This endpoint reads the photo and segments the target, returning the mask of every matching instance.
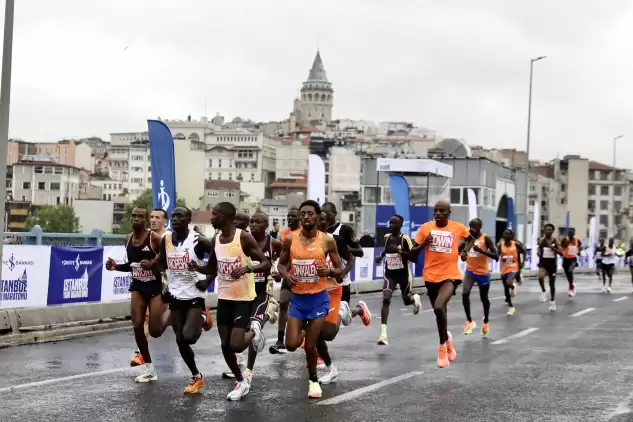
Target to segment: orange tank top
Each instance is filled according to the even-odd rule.
[[[484,254],[475,251],[471,248],[467,254],[467,262],[466,269],[477,275],[487,275],[490,273],[489,266],[489,257]],[[482,233],[480,237],[476,239],[473,246],[477,246],[483,250],[488,251],[485,241],[486,235]]]
[[[519,267],[518,258],[519,257],[518,252],[515,241],[511,241],[510,246],[506,246],[505,242],[502,240],[500,249],[501,259],[501,274],[505,274],[515,272],[517,272]]]
[[[575,236],[572,240],[568,240],[567,246],[563,249],[563,257],[566,258],[576,258],[578,254],[578,240]]]
[[[292,273],[299,282],[292,288],[292,292],[298,294],[312,294],[319,293],[327,289],[327,281],[325,277],[319,277],[317,270],[317,263],[324,267],[326,264],[326,259],[323,246],[325,237],[324,233],[318,231],[315,239],[310,244],[302,244],[300,238],[302,232],[293,233],[290,251],[290,258]]]

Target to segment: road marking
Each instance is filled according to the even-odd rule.
[[[622,297],[612,300],[614,301],[612,302],[617,302],[622,301],[628,299],[628,297],[626,296]]]
[[[534,328],[529,328],[510,336],[498,340],[492,343],[494,345],[504,344],[508,342],[510,340],[518,338],[523,337],[532,333],[539,330],[539,328],[536,328],[532,327]]]
[[[402,375],[379,382],[365,387],[350,391],[339,396],[335,397],[319,402],[318,405],[335,405],[361,396],[367,393],[398,382],[423,374],[422,370]]]
[[[596,308],[588,308],[570,315],[570,317],[574,317],[583,315],[591,312],[596,310]]]
[[[503,299],[506,297],[504,296],[499,296],[495,297],[489,298],[489,300],[494,300]]]
[[[630,401],[633,400],[633,392],[617,405],[616,409],[615,409],[606,416],[607,421],[608,420],[612,419],[617,416],[624,414],[630,413],[631,411],[630,407],[629,406]]]
[[[22,384],[15,385],[10,387],[0,388],[0,393],[9,392],[24,389],[52,384],[66,381],[98,376],[110,374],[117,373],[127,372],[135,368],[127,367],[125,368],[118,368],[75,375],[56,378],[49,379],[45,380]]]

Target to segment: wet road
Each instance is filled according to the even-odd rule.
[[[133,383],[139,369],[126,367],[135,344],[131,332],[108,334],[62,342],[0,349],[0,421],[186,421],[207,420],[230,421],[484,421],[556,421],[633,420],[632,304],[630,275],[617,275],[611,295],[600,293],[601,285],[590,276],[578,276],[578,295],[571,300],[563,290],[566,283],[559,278],[558,310],[550,314],[545,303],[539,303],[537,281],[528,279],[515,300],[516,316],[507,318],[501,288],[496,282],[491,290],[492,306],[489,338],[481,339],[478,328],[470,337],[462,335],[464,316],[459,292],[449,308],[449,322],[458,356],[448,369],[436,368],[437,329],[427,298],[423,297],[424,312],[415,317],[394,294],[389,322],[389,346],[375,345],[380,331],[379,310],[381,301],[376,293],[364,297],[375,317],[367,329],[358,321],[342,329],[330,349],[340,372],[338,384],[323,386],[324,396],[320,401],[308,401],[304,353],[299,352],[273,356],[267,350],[257,359],[251,393],[241,402],[228,402],[225,398],[234,382],[220,379],[224,368],[216,329],[204,334],[194,348],[199,366],[208,384],[201,395],[192,397],[181,394],[189,375],[169,329],[162,338],[149,342],[160,380],[148,385]],[[480,324],[482,312],[476,287],[472,296],[473,318]],[[276,336],[276,326],[264,330],[272,341]]]

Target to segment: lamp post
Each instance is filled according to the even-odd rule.
[[[625,135],[620,135],[613,138],[613,158],[612,163],[613,173],[612,177],[613,185],[611,191],[611,207],[612,213],[611,220],[610,228],[611,226],[611,237],[615,238],[616,234],[615,215],[616,217],[615,200],[615,189],[617,185],[616,177],[617,173],[616,164],[616,152],[617,140],[623,137]]]
[[[528,104],[527,133],[526,158],[527,163],[526,166],[525,195],[525,209],[524,211],[525,217],[523,239],[525,245],[527,245],[528,233],[527,225],[528,227],[529,203],[529,172],[530,168],[529,164],[530,146],[531,120],[532,97],[533,71],[534,63],[547,57],[545,56],[541,56],[539,57],[530,59],[529,93]]]

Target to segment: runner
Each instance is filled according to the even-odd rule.
[[[553,237],[553,233],[555,229],[553,224],[549,223],[544,226],[544,236],[537,241],[538,249],[537,254],[539,258],[539,282],[542,292],[540,296],[540,301],[545,302],[547,298],[544,281],[546,275],[548,276],[550,289],[550,300],[549,311],[556,311],[555,294],[556,290],[555,285],[557,266],[557,255],[563,254],[558,240]]]
[[[616,250],[614,246],[614,241],[612,237],[608,241],[608,245],[603,249],[602,254],[602,266],[603,286],[602,293],[611,293],[612,282],[613,278],[613,274],[615,269],[615,265],[618,260],[618,256]],[[608,279],[608,287],[606,287],[606,279]]]
[[[467,253],[462,250],[460,254],[461,259],[467,263],[463,281],[463,289],[462,293],[463,305],[467,320],[464,326],[464,335],[470,335],[477,324],[472,320],[470,305],[470,295],[472,287],[476,283],[479,289],[480,298],[482,302],[484,310],[484,316],[481,333],[484,337],[488,334],[489,312],[490,304],[488,296],[490,285],[490,272],[489,259],[498,260],[498,255],[493,240],[481,231],[483,222],[478,217],[469,222],[471,236],[475,239],[473,247]],[[506,301],[509,297],[506,293]]]
[[[391,233],[386,235],[385,249],[375,260],[377,265],[386,257],[383,269],[384,277],[382,306],[381,311],[381,334],[377,341],[378,345],[388,345],[387,325],[392,295],[396,288],[399,287],[401,292],[402,298],[405,306],[413,306],[413,313],[417,315],[421,309],[420,295],[412,293],[412,275],[408,256],[413,246],[410,238],[401,232],[402,226],[404,222],[404,218],[399,215],[394,215],[390,217],[388,224]],[[371,315],[364,302],[361,301],[358,303],[364,307],[363,315],[367,314],[371,320]]]
[[[305,351],[309,375],[309,398],[320,398],[322,393],[317,376],[317,352],[316,345],[330,307],[329,296],[327,292],[327,278],[340,279],[342,275],[341,260],[337,252],[335,239],[317,230],[318,217],[321,212],[319,204],[309,199],[300,206],[300,214],[302,226],[301,231],[288,234],[283,242],[282,251],[278,265],[278,269],[283,278],[290,283],[293,293],[291,297],[286,338],[286,346],[289,351],[295,351],[302,343],[302,327],[306,325]],[[325,263],[328,254],[335,269],[326,270]],[[292,264],[293,272],[289,273],[287,269]]]
[[[362,258],[364,253],[357,236],[352,227],[336,220],[337,212],[335,205],[330,202],[326,202],[322,208],[327,228],[327,233],[339,236],[344,240],[348,250],[354,257]],[[361,300],[351,312],[352,318],[359,316],[366,327],[371,324],[371,314],[365,302]],[[341,306],[343,314],[348,312],[351,296],[351,278],[348,273],[341,285],[343,289]],[[346,264],[346,260],[342,258],[344,268]]]
[[[249,232],[250,217],[246,214],[242,212],[237,212],[235,216],[234,224],[235,228]]]
[[[160,247],[161,239],[159,235],[147,229],[148,214],[146,209],[137,207],[132,210],[132,224],[133,232],[126,235],[124,239],[126,250],[126,263],[117,265],[113,258],[108,258],[106,265],[107,270],[111,271],[132,272],[132,280],[129,289],[131,293],[131,315],[138,352],[132,359],[131,366],[144,365],[144,372],[135,379],[136,382],[143,383],[158,380],[149,352],[148,335],[156,338],[161,336],[167,326],[163,324],[163,314],[166,308],[161,299],[162,285],[160,279],[151,271],[147,271],[140,268],[140,262],[147,259],[153,259]],[[145,316],[149,311],[149,328],[145,329]]]
[[[596,273],[598,277],[598,281],[603,281],[603,285],[605,281],[604,275],[602,271],[602,254],[605,249],[604,243],[604,239],[600,239],[599,243],[596,247],[594,254],[594,257],[596,265]]]
[[[630,242],[630,246],[628,250],[625,255],[625,262],[628,266],[630,270],[632,278],[632,285],[633,283],[633,238]]]
[[[265,344],[265,338],[258,323],[250,324],[253,302],[256,296],[253,273],[270,272],[271,265],[253,237],[245,231],[235,227],[236,210],[233,204],[226,202],[220,202],[212,209],[211,222],[215,229],[221,231],[211,239],[213,248],[206,266],[202,267],[192,263],[191,268],[203,274],[210,275],[218,280],[218,294],[217,321],[223,355],[236,380],[236,386],[226,397],[230,400],[239,400],[250,391],[250,379],[244,378],[236,358],[236,353],[240,353],[252,344],[257,352],[261,352]],[[258,264],[253,266],[252,262],[257,260]]]
[[[514,288],[512,292],[514,297],[518,296],[519,287],[522,283],[522,277],[521,272],[524,267],[526,256],[527,258],[527,252],[521,257],[518,253],[518,247],[517,249],[517,255],[518,269],[515,276],[515,281]],[[520,246],[524,251],[526,250],[523,244],[519,241],[515,239],[514,231],[509,229],[512,235],[512,241],[514,241],[516,245]]]
[[[452,336],[447,327],[447,304],[455,293],[457,286],[462,283],[461,276],[458,266],[458,259],[462,250],[468,252],[474,241],[468,229],[462,224],[449,220],[451,213],[450,202],[443,200],[436,203],[433,210],[434,216],[434,221],[428,222],[421,226],[416,235],[415,242],[409,257],[411,261],[416,261],[418,256],[422,249],[426,250],[423,273],[422,277],[425,282],[428,297],[435,312],[440,343],[437,362],[439,368],[449,367],[449,361],[456,360],[456,352],[452,343]],[[468,242],[459,242],[467,238]]]
[[[167,233],[162,239],[159,252],[153,260],[143,260],[140,264],[144,270],[152,270],[156,272],[164,269],[170,295],[170,306],[172,324],[180,354],[191,372],[192,376],[184,391],[185,395],[196,393],[205,385],[204,380],[195,363],[195,355],[191,347],[199,339],[202,329],[209,331],[214,323],[204,298],[210,281],[190,269],[192,261],[194,266],[201,265],[206,248],[198,240],[199,235],[188,228],[191,221],[191,211],[184,207],[177,207],[172,211],[171,222],[172,231]]]
[[[285,332],[288,316],[288,311],[291,294],[291,287],[287,280],[282,280],[280,291],[279,307],[278,328],[278,341],[268,349],[271,354],[281,354],[285,353],[286,349],[284,341],[285,336]],[[293,207],[288,210],[287,217],[288,227],[281,231],[280,236],[281,243],[283,243],[288,234],[299,231],[301,229],[300,225],[299,208]],[[288,270],[292,271],[292,267]]]
[[[569,284],[568,289],[569,298],[575,296],[576,292],[574,278],[574,269],[578,266],[577,257],[581,247],[580,239],[575,237],[575,228],[568,228],[568,236],[564,237],[561,243],[563,256],[562,266]]]
[[[510,292],[513,286],[516,291],[516,284],[512,283],[515,280],[520,268],[521,256],[525,257],[526,252],[522,244],[514,240],[514,234],[511,229],[506,229],[503,233],[503,240],[499,243],[498,248],[501,259],[501,279],[504,284],[504,291],[509,308],[507,315],[511,316],[515,313],[515,309],[512,304]]]

